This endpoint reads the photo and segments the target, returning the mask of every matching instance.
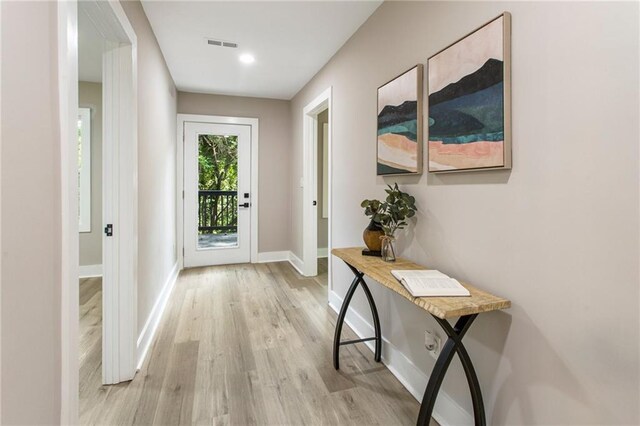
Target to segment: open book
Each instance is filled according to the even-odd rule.
[[[392,270],[391,272],[394,277],[400,281],[403,285],[414,297],[442,296],[470,296],[470,292],[456,280],[436,270]]]

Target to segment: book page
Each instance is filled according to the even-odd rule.
[[[447,277],[443,278],[439,277],[433,278],[418,278],[417,277],[404,279],[402,282],[414,297],[435,296],[469,296],[470,294],[467,289],[462,286],[457,280]]]
[[[460,289],[461,285],[455,280],[447,277],[443,278],[437,277],[433,278],[429,277],[411,277],[409,278],[405,278],[412,288],[423,290],[437,290]]]
[[[391,270],[392,274],[398,278],[404,278],[425,277],[434,277],[449,278],[447,275],[437,270]]]
[[[456,280],[451,278],[439,271],[435,270],[392,270],[391,272],[394,277],[399,280],[404,287],[415,297],[436,296],[469,296],[470,292]]]

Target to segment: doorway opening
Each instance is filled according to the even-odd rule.
[[[332,246],[331,239],[331,189],[332,185],[331,168],[332,142],[331,134],[332,122],[332,112],[331,103],[332,91],[331,87],[324,91],[306,106],[303,110],[303,248],[302,271],[304,276],[317,276],[319,269],[319,259],[328,258],[326,262],[320,259],[320,271],[324,273],[325,267],[328,277],[328,291],[331,291],[331,272],[330,251]]]
[[[78,424],[79,408],[80,345],[84,343],[80,335],[80,277],[79,230],[95,232],[100,235],[102,252],[97,261],[102,263],[102,301],[94,312],[102,308],[101,352],[94,375],[99,378],[100,385],[117,383],[132,379],[135,373],[137,357],[141,355],[136,343],[137,315],[136,287],[137,255],[137,154],[136,35],[119,2],[82,1],[59,2],[57,18],[58,28],[57,50],[59,66],[58,72],[62,177],[61,193],[62,237],[61,298],[62,370],[61,423],[66,424]],[[92,25],[99,35],[100,44],[98,55],[101,59],[102,131],[100,136],[104,143],[101,150],[85,146],[85,151],[102,152],[102,183],[99,191],[86,190],[92,179],[83,179],[82,165],[87,171],[91,161],[91,152],[86,152],[82,159],[82,138],[89,139],[91,123],[96,123],[96,112],[80,110],[78,66],[79,53],[78,43],[87,41],[82,35],[78,37],[79,17]],[[96,191],[102,202],[101,217],[93,218],[90,210]],[[101,275],[99,270],[89,268],[91,275]],[[107,228],[109,235],[101,234]]]
[[[317,145],[317,166],[316,170],[317,192],[317,266],[317,273],[323,284],[327,285],[328,271],[328,248],[329,228],[328,224],[329,214],[329,183],[328,185],[329,175],[328,169],[329,163],[328,149],[329,127],[329,110],[328,108],[317,115],[317,133],[316,137]]]
[[[104,49],[104,39],[84,11],[79,6],[78,15],[78,157],[79,273],[79,381],[80,419],[84,424],[84,413],[90,404],[91,394],[103,384],[102,366],[103,310],[103,228],[102,193],[103,186],[102,171],[103,165],[102,144],[103,94],[102,57]]]

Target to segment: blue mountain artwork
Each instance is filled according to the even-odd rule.
[[[418,133],[417,110],[417,101],[406,101],[399,105],[385,105],[378,116],[377,123],[377,133],[379,146],[392,135],[401,136],[406,138],[405,142],[414,143],[417,145]],[[416,171],[413,169],[405,169],[399,164],[393,164],[381,157],[380,151],[377,166],[378,175],[401,174]],[[397,153],[403,152],[406,155],[412,155],[411,152],[417,152],[417,146],[412,147],[410,151],[403,150],[402,145],[406,149],[407,145],[400,142],[396,139],[395,141],[400,145],[395,147],[387,146],[387,148],[393,150]]]
[[[484,65],[476,71],[434,93],[429,96],[429,141],[440,141],[444,144],[462,144],[480,141],[495,142],[504,140],[504,119],[503,62],[493,58],[486,61]]]

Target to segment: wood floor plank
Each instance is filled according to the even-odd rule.
[[[195,374],[197,363],[199,344],[198,342],[187,341],[182,343],[177,343],[175,349],[172,353],[166,373],[166,377],[162,387],[153,424],[163,425],[168,424],[180,425],[183,424],[191,424],[195,383]]]
[[[92,308],[96,306],[88,301],[97,293],[102,291],[102,277],[93,277],[89,278],[86,278],[80,279],[80,298],[79,302],[81,307],[86,307]]]
[[[171,354],[175,348],[175,337],[179,315],[188,286],[178,286],[172,294],[172,303],[168,304],[163,320],[159,328],[155,339],[149,351],[148,358],[134,379],[137,385],[135,394],[131,396],[132,400],[138,397],[137,406],[128,406],[134,409],[132,421],[132,425],[147,425],[153,422],[164,382]],[[190,271],[184,274],[184,279],[191,279],[194,274]]]
[[[98,280],[84,281],[81,287],[81,325],[84,354],[81,364],[80,420],[82,424],[125,425],[393,425],[414,425],[420,406],[384,365],[373,361],[373,353],[362,343],[341,348],[341,371],[333,370],[331,354],[336,315],[327,305],[327,259],[320,259],[318,268],[319,277],[304,278],[287,262],[222,266],[188,269],[181,272],[145,362],[133,381],[113,386],[101,386],[101,286]],[[351,328],[344,326],[343,339],[356,338]]]
[[[266,413],[260,387],[256,382],[254,372],[247,372],[243,373],[232,373],[227,375],[227,386],[230,397],[228,402],[229,404],[229,423],[235,425],[255,425],[262,424],[265,418]]]

